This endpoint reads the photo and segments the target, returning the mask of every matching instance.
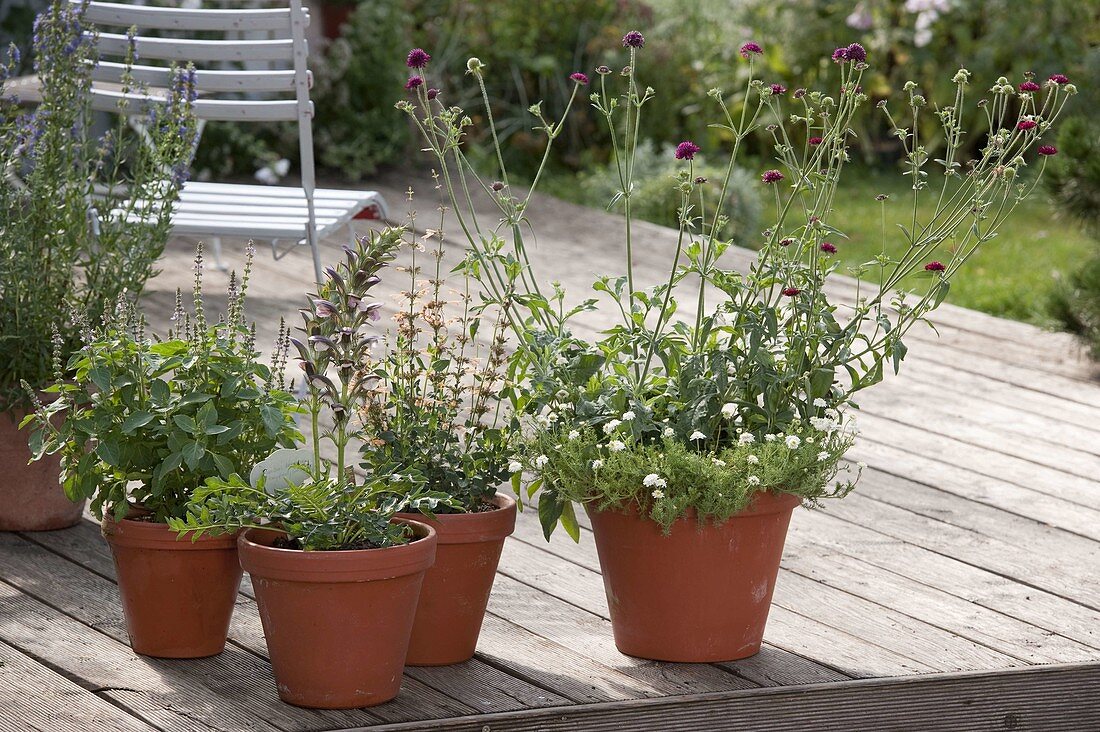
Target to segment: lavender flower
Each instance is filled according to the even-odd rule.
[[[700,147],[691,141],[683,141],[676,147],[674,155],[677,160],[693,160],[696,153],[700,152]]]
[[[622,39],[623,46],[637,49],[643,47],[645,43],[644,36],[639,32],[634,30],[625,34]]]
[[[421,48],[413,48],[408,54],[406,62],[409,68],[418,69],[423,69],[431,59],[431,56]]]

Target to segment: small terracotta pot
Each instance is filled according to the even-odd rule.
[[[398,514],[403,518],[422,521],[436,530],[438,541],[435,563],[426,573],[416,613],[406,664],[410,666],[437,666],[461,663],[473,657],[505,539],[515,530],[516,504],[513,498],[497,493],[492,502],[498,509],[474,513],[438,514],[434,520],[419,514]]]
[[[28,442],[31,426],[21,431],[17,428],[26,413],[14,410],[0,415],[0,531],[38,531],[68,528],[80,522],[85,501],[74,502],[68,499],[59,483],[60,471],[60,455],[45,456],[39,461],[28,464],[31,458]]]
[[[236,548],[236,535],[204,536],[193,542],[190,536],[180,537],[165,524],[130,520],[115,521],[109,516],[103,520],[102,531],[112,550],[127,628],[133,650],[139,654],[162,658],[199,658],[215,655],[223,651],[242,575]]]
[[[396,519],[411,526],[417,539],[405,545],[376,549],[340,551],[301,551],[272,547],[281,533],[254,529],[243,532],[239,540],[241,564],[250,573],[279,695],[286,702],[303,707],[333,709],[368,707],[388,701],[398,695],[414,616],[424,574],[435,560],[436,536],[434,529],[420,522]]]
[[[616,646],[622,653],[646,659],[682,662],[711,662],[737,660],[756,654],[760,649],[791,514],[801,500],[794,495],[759,492],[746,510],[722,524],[700,523],[693,512],[673,524],[667,537],[655,521],[638,513],[636,506],[624,511],[599,511],[592,505],[585,506],[590,517],[602,571]]]

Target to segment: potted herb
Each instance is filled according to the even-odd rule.
[[[743,658],[759,650],[792,508],[847,494],[859,473],[835,480],[856,431],[850,414],[859,391],[876,384],[906,356],[905,335],[943,301],[955,273],[986,243],[1035,184],[1026,166],[1045,163],[1051,149],[1039,146],[1075,89],[1063,75],[996,82],[978,106],[991,133],[977,160],[959,159],[971,76],[964,68],[955,74],[956,99],[936,112],[944,143],[935,161],[917,134],[926,101],[913,82],[904,87],[904,123],[881,101],[904,150],[903,171],[913,183],[912,218],[893,235],[903,246],[888,248],[885,226],[882,255],[850,271],[858,281],[855,301],[841,306],[826,296],[826,282],[836,272],[845,223],[831,215],[859,111],[869,101],[859,85],[868,67],[866,50],[858,44],[840,48],[831,56],[840,77],[829,92],[793,90],[755,78],[753,61],[764,49],[751,41],[740,48],[750,76],[739,110],[720,88],[709,93],[729,161],[721,181],[697,176],[692,161],[701,148],[691,140],[678,145],[679,234],[664,281],[644,284],[635,278],[633,226],[634,152],[646,109],[657,97],[634,72],[645,38],[634,30],[621,39],[626,53],[620,92],[608,66],[599,67],[591,106],[610,128],[623,208],[625,272],[598,278],[593,287],[622,319],[592,340],[573,333],[570,320],[576,313],[601,306],[597,299],[567,304],[560,286],[546,291],[524,248],[531,194],[512,191],[504,169],[497,184],[480,184],[462,148],[471,116],[441,102],[447,90],[428,89],[425,54],[407,83],[414,100],[401,103],[422,132],[463,226],[486,300],[508,309],[518,345],[510,369],[528,375],[527,388],[515,391],[517,406],[533,417],[525,463],[547,538],[559,522],[576,540],[579,530],[574,505],[580,503],[589,514],[603,572],[616,644],[625,653],[650,659],[703,662]],[[763,134],[776,158],[757,183],[774,201],[774,219],[758,240],[759,253],[746,273],[721,264],[732,241],[722,238],[723,204],[738,155],[747,137]],[[470,211],[472,192],[480,192],[500,211],[490,230]],[[536,104],[531,109],[550,146],[560,134],[569,109],[555,122]],[[687,289],[690,312],[678,317],[676,293]],[[475,57],[467,64],[482,91],[484,68]],[[576,72],[574,99],[589,82],[587,74]]]
[[[64,0],[54,0],[35,22],[34,62],[42,100],[35,108],[23,107],[9,92],[7,81],[18,65],[18,54],[13,45],[0,65],[0,334],[0,469],[6,478],[0,486],[0,530],[39,530],[63,528],[79,522],[84,504],[68,500],[58,485],[59,465],[55,455],[30,464],[26,436],[15,429],[32,404],[20,384],[24,380],[39,392],[52,382],[54,342],[59,341],[62,361],[81,346],[78,322],[66,317],[69,308],[84,314],[89,322],[99,322],[124,292],[132,296],[142,291],[168,238],[170,218],[196,139],[193,77],[185,70],[177,70],[165,104],[157,107],[142,137],[129,127],[121,113],[113,129],[99,137],[89,91],[96,50],[83,35],[82,7]],[[129,190],[146,190],[150,195],[129,197]],[[134,60],[131,51],[125,62],[128,68]]]
[[[377,337],[366,332],[382,304],[369,299],[383,269],[401,242],[401,231],[395,229],[362,238],[338,268],[327,268],[325,281],[302,311],[304,339],[292,338],[284,328],[280,339],[295,346],[304,375],[303,407],[310,421],[310,448],[277,451],[251,468],[247,482],[240,474],[213,480],[196,493],[184,519],[171,521],[173,528],[199,536],[209,530],[242,531],[239,541],[241,563],[251,576],[280,697],[293,705],[321,708],[355,708],[381,704],[397,695],[422,581],[435,556],[436,534],[426,523],[394,517],[399,510],[429,511],[446,497],[427,490],[419,474],[382,467],[360,480],[348,461],[351,443],[361,432],[354,422],[358,405],[375,380],[360,369]],[[336,451],[331,464],[322,453],[323,445]]]
[[[222,651],[241,576],[234,534],[204,536],[195,542],[179,541],[166,522],[183,517],[192,493],[210,477],[228,477],[268,455],[277,446],[291,444],[297,432],[292,419],[295,404],[272,371],[260,362],[253,334],[242,318],[251,261],[251,248],[241,281],[231,275],[227,311],[218,324],[207,323],[202,296],[202,248],[196,258],[193,315],[185,310],[178,292],[173,329],[162,339],[146,335],[144,321],[133,304],[121,299],[103,326],[84,330],[85,343],[58,372],[58,382],[45,391],[54,398],[23,421],[37,425],[31,441],[35,460],[59,455],[65,493],[75,499],[89,499],[114,556],[128,632],[135,652],[156,657],[187,658],[213,655]]]
[[[442,264],[444,256],[442,224],[428,238],[427,277],[418,259],[422,245],[418,241],[407,247],[411,253],[408,289],[400,293],[393,347],[363,369],[363,377],[376,383],[365,395],[361,407],[366,436],[362,449],[363,469],[375,473],[391,465],[402,472],[419,471],[430,489],[448,496],[452,505],[438,507],[434,517],[421,518],[437,531],[436,563],[425,575],[407,659],[407,665],[446,665],[468,661],[474,653],[505,538],[515,529],[516,501],[495,489],[508,481],[515,440],[514,421],[502,407],[506,363],[504,311],[480,308],[473,301],[468,275],[456,303],[446,302]],[[459,315],[452,317],[444,309],[454,304]],[[483,345],[477,339],[479,332],[489,340]]]

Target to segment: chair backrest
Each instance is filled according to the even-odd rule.
[[[92,73],[92,107],[105,111],[117,111],[122,98],[128,100],[127,114],[138,114],[157,101],[156,90],[168,89],[172,83],[170,65],[195,65],[195,84],[199,95],[194,108],[198,119],[248,122],[292,121],[298,124],[302,183],[309,210],[309,237],[315,234],[313,203],[315,184],[312,132],[313,105],[309,98],[312,76],[308,68],[308,46],[305,33],[310,18],[301,0],[283,0],[284,6],[259,9],[194,9],[143,6],[93,0],[68,0],[85,8],[83,17],[98,50],[99,61]],[[147,86],[147,90],[121,90],[131,40],[127,33],[131,27],[137,28],[132,42],[137,60],[130,70],[134,81]],[[151,31],[164,33],[167,37],[147,34]],[[271,68],[248,68],[260,64]]]

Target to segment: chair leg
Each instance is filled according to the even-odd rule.
[[[225,272],[229,269],[223,259],[223,255],[221,241],[221,237],[212,237],[211,242],[214,254],[214,258],[215,268],[219,271]]]

